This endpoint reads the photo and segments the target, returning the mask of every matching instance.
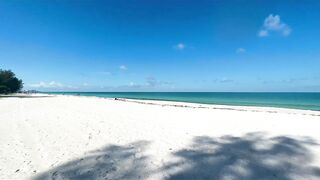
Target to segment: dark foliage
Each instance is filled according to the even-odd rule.
[[[21,90],[23,86],[22,80],[21,80],[14,76],[16,75],[10,70],[1,70],[0,68],[0,94],[4,94],[15,93]]]

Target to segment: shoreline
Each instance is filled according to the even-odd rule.
[[[94,98],[98,98],[110,100],[111,100],[134,103],[149,105],[166,106],[176,107],[187,108],[200,108],[204,109],[223,110],[237,111],[256,112],[277,113],[294,114],[305,115],[316,116],[320,116],[320,111],[312,110],[297,109],[291,108],[270,107],[266,106],[254,106],[228,105],[210,104],[196,103],[179,101],[161,100],[153,100],[141,99],[119,98],[115,98],[103,97],[93,96],[71,95],[54,94],[38,93],[48,96],[68,96],[75,97]]]

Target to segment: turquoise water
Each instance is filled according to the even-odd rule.
[[[214,92],[49,92],[52,94],[65,94],[69,95],[92,96],[100,97],[117,98],[139,99],[148,100],[157,100],[174,101],[187,102],[209,104],[229,105],[250,106],[277,107],[310,110],[315,110],[320,111],[320,93],[254,93]]]

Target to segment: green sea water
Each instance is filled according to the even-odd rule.
[[[90,96],[116,98],[141,99],[142,100],[156,100],[173,101],[186,102],[208,104],[228,105],[245,106],[277,107],[284,108],[300,109],[309,110],[313,110],[320,111],[320,93],[283,93],[285,92],[277,93],[257,93],[235,92],[48,92],[51,94],[62,94],[69,95]]]

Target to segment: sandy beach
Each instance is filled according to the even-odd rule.
[[[320,179],[320,112],[288,109],[272,108],[219,106],[172,102],[129,100],[119,100],[89,97],[64,96],[60,95],[49,97],[36,96],[24,97],[0,98],[0,179],[227,179]]]

